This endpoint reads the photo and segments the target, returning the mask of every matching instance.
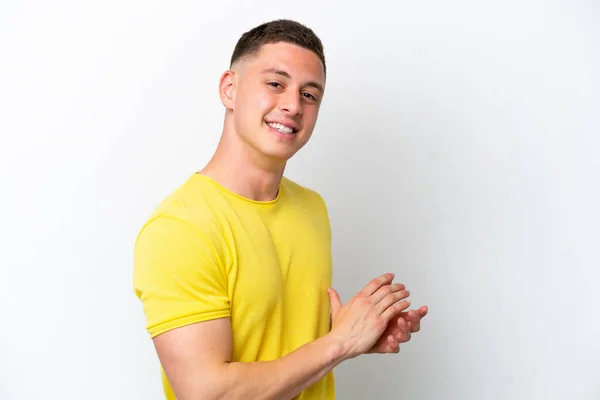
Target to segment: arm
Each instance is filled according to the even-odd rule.
[[[408,296],[403,284],[391,284],[394,275],[387,274],[374,280],[343,307],[336,292],[330,289],[329,295],[332,308],[332,330],[326,335],[297,349],[293,352],[277,360],[242,363],[232,361],[232,334],[228,317],[194,324],[172,330],[155,337],[154,342],[159,358],[171,385],[178,399],[183,400],[210,399],[291,399],[308,387],[322,378],[336,366],[345,360],[356,357],[370,349],[383,332],[391,319],[411,304],[408,300],[400,301]]]
[[[214,320],[198,323],[167,332],[154,338],[154,342],[159,358],[177,398],[181,400],[204,399],[291,399],[322,378],[342,361],[341,346],[328,335],[301,347],[278,360],[243,363],[231,362],[232,352],[232,334],[228,317]]]

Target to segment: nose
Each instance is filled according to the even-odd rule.
[[[298,93],[290,90],[280,95],[279,109],[284,113],[290,116],[297,116],[302,114],[302,105],[300,97]]]

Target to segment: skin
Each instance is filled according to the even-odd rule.
[[[220,98],[226,110],[222,136],[214,155],[206,166],[200,173],[211,177],[229,189],[251,199],[267,201],[275,198],[287,161],[307,143],[311,136],[316,123],[325,88],[325,78],[322,65],[318,57],[311,51],[285,43],[265,44],[257,56],[238,62],[221,76],[219,88]],[[276,121],[297,128],[297,133],[290,137],[282,136],[267,125],[266,121]],[[274,71],[286,72],[287,77]],[[322,88],[315,88],[314,83]]]
[[[328,334],[295,350],[282,358],[271,361],[242,363],[232,362],[232,335],[229,317],[188,325],[154,337],[154,345],[165,372],[178,399],[291,399],[322,378],[343,361],[365,354],[390,354],[399,352],[399,344],[411,340],[411,334],[420,330],[421,319],[427,314],[427,307],[410,310],[409,292],[403,284],[393,283],[394,275],[387,273],[372,280],[344,306],[333,287],[328,290],[331,308],[332,324]],[[239,61],[220,77],[219,94],[226,111],[221,139],[211,160],[199,173],[211,177],[225,187],[245,197],[259,201],[267,201],[275,198],[287,161],[309,141],[316,123],[325,88],[325,77],[321,61],[313,52],[291,44],[279,42],[262,46],[258,54]],[[295,129],[294,135],[283,134],[270,127],[267,122],[277,122]]]

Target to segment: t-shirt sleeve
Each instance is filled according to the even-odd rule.
[[[142,301],[146,322],[146,328],[151,337],[182,326],[203,321],[230,316],[230,300],[228,295],[227,274],[223,260],[218,251],[218,246],[203,234],[187,223],[173,218],[160,217],[151,221],[142,229],[136,241],[134,251],[134,284],[135,294]]]

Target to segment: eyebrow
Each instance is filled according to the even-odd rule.
[[[270,68],[263,71],[262,70],[262,74],[274,74],[282,76],[286,78],[291,79],[291,75],[285,71],[275,68]],[[324,93],[324,89],[322,85],[317,82],[313,81],[309,81],[304,84],[304,86],[314,87]]]

